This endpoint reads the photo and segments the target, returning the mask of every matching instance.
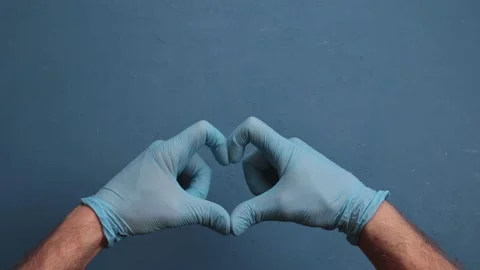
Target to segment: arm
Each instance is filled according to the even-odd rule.
[[[204,145],[209,146],[218,162],[224,165],[229,165],[226,139],[218,130],[205,121],[200,121],[167,141],[156,141],[114,177],[93,196],[82,199],[83,205],[75,209],[49,238],[42,244],[21,264],[20,269],[71,269],[84,268],[105,245],[111,246],[125,237],[133,235],[150,233],[161,230],[188,225],[199,224],[210,228],[222,234],[230,234],[230,217],[224,208],[217,204],[206,200],[210,185],[211,171],[210,166],[196,153]],[[178,180],[179,176],[183,180],[181,186]]]
[[[386,201],[379,208],[377,212],[365,227],[361,233],[359,243],[359,247],[367,256],[377,269],[457,269],[454,265],[450,263],[437,247],[425,236],[406,221],[397,210]]]
[[[25,259],[18,267],[19,270],[42,269],[49,269],[53,266],[57,269],[83,269],[106,245],[106,240],[103,234],[101,224],[93,211],[88,206],[78,206],[69,214],[58,228],[53,233],[50,237],[46,240]]]

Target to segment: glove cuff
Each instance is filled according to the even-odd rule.
[[[81,202],[90,207],[96,214],[98,218],[102,225],[103,232],[108,242],[108,247],[112,247],[114,243],[119,241],[123,238],[131,234],[131,230],[121,217],[119,217],[110,205],[102,200],[93,196],[85,198],[81,198]]]
[[[389,191],[375,191],[367,187],[362,187],[359,191],[351,196],[344,210],[338,225],[339,231],[344,232],[347,236],[347,240],[353,245],[357,245],[359,240],[360,233],[364,227],[374,215],[383,201],[390,195]]]

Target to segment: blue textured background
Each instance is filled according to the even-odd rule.
[[[355,174],[370,187],[388,189],[392,192],[391,201],[430,236],[452,257],[472,269],[480,265],[478,250],[480,219],[479,191],[480,187],[480,3],[473,0],[426,0],[248,1],[127,1],[123,0],[35,1],[2,0],[0,4],[0,208],[2,243],[0,269],[12,265],[49,233],[78,202],[81,197],[92,194],[155,139],[170,137],[197,120],[206,119],[228,135],[246,116],[255,115],[285,135],[299,137]],[[280,223],[266,223],[253,228],[241,237],[224,237],[201,227],[190,227],[126,239],[94,260],[92,269],[251,269],[369,269],[371,265],[358,249],[349,245],[339,233]],[[224,168],[216,164],[208,151],[201,151],[215,170],[210,198],[230,211],[240,202],[250,197],[239,166]]]

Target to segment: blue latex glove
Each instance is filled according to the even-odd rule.
[[[93,196],[81,200],[94,210],[103,226],[104,233],[110,246],[115,242],[128,235],[145,234],[164,229],[194,224],[199,224],[213,229],[222,234],[230,234],[230,217],[226,210],[217,204],[205,200],[209,190],[211,171],[207,164],[196,152],[204,145],[210,147],[217,161],[224,166],[229,164],[226,138],[219,131],[206,121],[200,121],[185,130],[178,135],[166,141],[156,141],[111,180]],[[180,175],[191,179],[185,190],[176,181]]]
[[[229,154],[230,162],[235,163],[242,159],[246,145],[252,143],[258,149],[244,159],[243,164],[244,175],[251,192],[257,196],[237,206],[231,214],[232,231],[235,236],[243,233],[250,227],[260,222],[267,221],[289,221],[313,227],[319,227],[329,230],[338,229],[346,234],[349,241],[353,244],[357,243],[360,231],[376,212],[379,206],[388,196],[388,191],[375,191],[365,186],[353,175],[340,167],[299,139],[295,138],[287,139],[283,137],[257,118],[250,117],[235,130],[229,139]]]

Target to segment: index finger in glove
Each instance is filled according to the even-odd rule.
[[[267,159],[278,169],[284,168],[288,162],[288,158],[284,160],[282,158],[287,151],[291,149],[292,143],[259,119],[255,117],[248,117],[241,125],[237,127],[231,135],[228,142],[229,146],[228,153],[231,162],[236,163],[240,161],[244,154],[245,146],[251,143],[264,153]]]
[[[174,144],[178,150],[174,152],[175,158],[180,163],[184,162],[186,167],[186,164],[201,147],[205,145],[210,148],[216,160],[222,165],[228,165],[229,161],[227,147],[227,139],[221,132],[208,122],[203,120],[194,124],[183,131],[176,136],[165,142],[168,144]]]

